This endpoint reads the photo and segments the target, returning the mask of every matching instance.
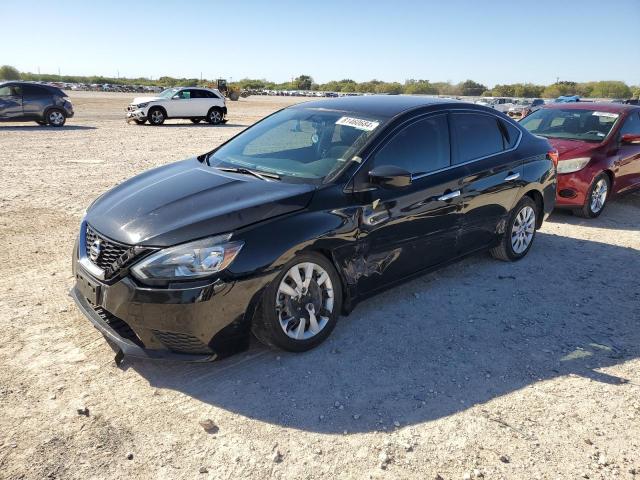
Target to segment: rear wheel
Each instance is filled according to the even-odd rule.
[[[154,108],[149,111],[148,116],[148,120],[151,125],[158,126],[163,124],[166,118],[164,111],[160,108]]]
[[[594,180],[590,187],[583,207],[575,212],[580,216],[587,218],[596,218],[601,214],[605,207],[610,191],[610,181],[608,175],[604,173],[600,173]]]
[[[221,109],[217,108],[213,107],[215,108],[210,109],[207,115],[207,120],[210,124],[217,125],[221,123],[223,119],[223,114]]]
[[[520,201],[513,210],[509,219],[505,233],[499,245],[491,250],[492,257],[505,261],[515,261],[524,257],[528,252],[532,246],[536,231],[537,219],[538,212],[536,203],[529,197],[525,196]]]
[[[306,253],[298,256],[286,265],[272,283],[266,288],[253,325],[254,335],[263,343],[289,351],[300,352],[314,348],[327,338],[335,326],[341,309],[342,295],[340,280],[332,264],[324,256],[314,253]]]
[[[47,123],[52,126],[57,127],[62,127],[66,121],[66,117],[63,111],[59,109],[52,109],[47,112],[46,119]]]

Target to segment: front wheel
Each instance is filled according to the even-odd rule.
[[[513,210],[510,216],[505,233],[499,245],[491,250],[492,257],[505,261],[516,261],[522,258],[527,254],[531,247],[535,238],[537,222],[538,209],[536,204],[530,197],[524,196]]]
[[[327,338],[335,326],[341,310],[342,298],[341,283],[335,268],[324,256],[314,253],[306,253],[298,256],[284,266],[281,272],[265,290],[262,301],[253,324],[253,333],[263,343],[293,352],[302,352],[314,348]]]
[[[165,115],[163,110],[159,108],[155,108],[151,110],[150,110],[148,114],[148,120],[151,125],[158,126],[163,124],[165,120]]]
[[[608,175],[604,173],[600,173],[594,180],[588,191],[585,202],[582,208],[575,212],[580,216],[586,218],[595,218],[599,216],[604,209],[610,190],[610,181]]]

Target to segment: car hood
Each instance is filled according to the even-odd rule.
[[[133,99],[132,104],[136,104],[149,102],[154,101],[163,100],[163,98],[162,97],[152,96],[147,96],[145,97],[137,97]]]
[[[203,164],[195,158],[164,166],[141,174],[128,180],[99,197],[89,209],[86,216],[86,222],[103,235],[119,242],[131,245],[165,247],[208,236],[229,232],[254,223],[301,209],[307,206],[315,189],[314,185],[266,181],[250,176],[222,172]]]
[[[574,140],[560,139],[548,138],[548,140],[554,148],[558,151],[560,160],[590,155],[592,151],[600,145],[596,143]]]

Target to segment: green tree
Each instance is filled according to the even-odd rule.
[[[296,78],[293,80],[294,89],[301,90],[310,90],[314,82],[312,77],[308,75],[301,75]]]
[[[597,98],[629,98],[632,93],[631,89],[623,82],[619,81],[601,81],[597,82],[593,82],[593,87],[589,96]]]
[[[396,82],[382,82],[376,86],[376,93],[382,93],[391,94],[395,95],[403,93],[403,87],[400,83]]]
[[[20,73],[15,67],[8,65],[4,65],[0,67],[0,79],[7,80],[19,80],[21,77]]]
[[[425,95],[432,94],[437,94],[438,92],[437,88],[430,84],[428,80],[418,80],[410,79],[405,81],[404,88],[404,94],[421,94]]]
[[[486,86],[471,80],[467,80],[459,85],[460,95],[467,96],[480,96],[483,92],[487,90]]]

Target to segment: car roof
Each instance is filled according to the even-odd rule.
[[[51,93],[64,96],[67,96],[60,88],[40,83],[24,81],[14,80],[16,81],[10,81],[0,82],[0,86],[11,85],[30,85],[42,88],[49,91]]]
[[[582,102],[562,103],[555,103],[545,104],[543,108],[546,109],[560,109],[583,110],[601,111],[611,113],[622,113],[627,111],[640,109],[635,105],[606,102],[592,102],[580,101]]]
[[[443,104],[463,104],[464,102],[448,98],[440,98],[420,96],[390,95],[368,95],[364,96],[350,96],[312,101],[299,103],[288,108],[313,108],[343,111],[351,111],[376,116],[389,117],[393,117],[403,112],[421,107]]]

